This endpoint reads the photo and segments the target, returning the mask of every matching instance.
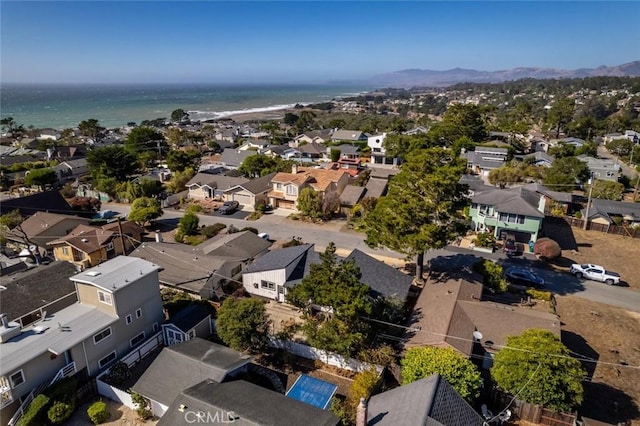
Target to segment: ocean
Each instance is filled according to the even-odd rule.
[[[201,120],[223,117],[243,112],[255,112],[275,110],[291,107],[297,103],[304,104],[324,102],[336,98],[352,96],[374,89],[366,86],[329,84],[307,85],[242,85],[164,84],[57,85],[1,84],[0,89],[0,113],[2,117],[13,117],[16,123],[37,128],[53,128],[60,129],[77,126],[81,121],[91,118],[98,119],[101,126],[110,128],[123,126],[130,122],[139,123],[144,120],[170,117],[172,111],[179,108],[189,112],[192,119]]]

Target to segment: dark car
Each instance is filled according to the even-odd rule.
[[[517,267],[511,267],[506,269],[504,273],[506,279],[510,282],[514,284],[520,284],[528,286],[539,287],[544,287],[544,279],[529,271],[525,269]]]
[[[519,250],[516,242],[515,239],[510,238],[505,240],[503,248],[503,252],[508,256],[514,256],[518,254]]]
[[[227,215],[234,213],[238,208],[240,204],[236,201],[229,201],[227,202],[226,202],[220,207],[218,211],[220,214]]]

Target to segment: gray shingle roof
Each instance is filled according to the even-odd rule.
[[[368,404],[367,422],[368,426],[416,426],[431,425],[454,426],[483,426],[483,419],[440,375],[436,374],[397,388],[372,396]]]
[[[163,348],[158,356],[133,386],[132,390],[148,398],[168,406],[184,390],[196,384],[208,379],[218,382],[224,380],[227,374],[250,362],[251,358],[224,346],[197,337],[184,342]]]
[[[347,140],[354,141],[361,140],[366,137],[363,132],[356,130],[336,130],[331,136],[331,140]]]
[[[239,167],[246,158],[253,155],[259,155],[256,151],[250,150],[238,150],[231,148],[225,148],[221,155],[219,162],[224,164],[229,167]]]
[[[70,263],[62,261],[59,261],[37,267],[25,272],[2,278],[2,284],[6,289],[0,292],[0,312],[7,314],[9,320],[14,320],[64,296],[75,293],[75,286],[69,278],[77,272],[75,266]]]
[[[277,172],[274,172],[258,178],[252,179],[242,184],[238,185],[255,195],[260,194],[267,191],[271,188],[271,179],[275,176]]]
[[[345,187],[345,188],[340,196],[341,204],[344,206],[355,206],[359,202],[362,197],[363,193],[365,192],[365,188],[360,186],[349,185]]]
[[[412,281],[412,277],[403,273],[379,260],[378,260],[355,248],[345,260],[354,260],[360,270],[361,274],[360,282],[370,287],[372,296],[395,297],[404,302],[406,300]]]
[[[472,202],[475,203],[494,206],[497,211],[503,213],[510,213],[533,217],[543,218],[544,214],[537,209],[539,197],[534,193],[521,187],[513,187],[515,188],[489,190],[476,193],[472,198]]]
[[[185,413],[178,410],[181,405],[187,406],[187,410],[214,414],[219,413],[234,413],[233,425],[247,426],[276,426],[280,425],[295,426],[334,426],[339,424],[339,420],[333,413],[315,407],[245,381],[240,380],[224,383],[217,383],[210,380],[205,380],[184,391],[178,395],[158,423],[158,426],[173,426],[185,423]]]
[[[242,185],[250,181],[243,177],[234,177],[221,174],[211,174],[202,172],[196,174],[193,178],[189,180],[185,186],[187,187],[194,185],[202,186],[206,185],[219,190],[224,191],[235,186]]]
[[[357,145],[346,144],[342,144],[337,146],[335,146],[331,148],[340,150],[341,154],[346,155],[354,155],[358,153],[359,153],[360,149]]]
[[[618,201],[596,199],[592,199],[592,205],[589,211],[589,219],[600,216],[608,220],[612,223],[613,221],[609,215],[626,217],[630,220],[637,222],[640,222],[640,203],[633,203]]]
[[[210,316],[210,314],[206,306],[201,303],[191,303],[170,318],[167,322],[174,325],[184,332],[189,331],[204,319]]]
[[[244,272],[247,273],[257,272],[271,270],[281,269],[285,268],[293,262],[299,260],[302,255],[313,248],[313,244],[304,244],[302,245],[289,247],[270,251],[252,263]]]
[[[207,255],[212,256],[233,258],[242,259],[250,259],[265,251],[271,246],[271,242],[259,237],[251,231],[245,231],[236,233],[219,235],[198,245],[196,249]]]
[[[73,281],[92,285],[109,292],[113,293],[127,286],[141,277],[155,273],[161,268],[158,265],[142,259],[134,257],[122,256],[118,256],[107,261],[73,276],[69,279]]]
[[[388,186],[388,180],[379,178],[371,177],[365,186],[366,190],[364,197],[378,198],[386,194]]]

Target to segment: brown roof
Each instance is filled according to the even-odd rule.
[[[443,347],[451,347],[468,356],[473,352],[473,331],[479,331],[482,335],[481,343],[487,350],[498,350],[506,344],[507,337],[518,335],[530,328],[539,328],[548,330],[560,336],[560,322],[557,316],[547,312],[535,311],[528,308],[485,301],[481,301],[482,293],[481,278],[466,273],[440,281],[429,281],[425,286],[416,303],[413,315],[413,322],[410,326],[413,331],[407,334],[406,348],[427,345]]]
[[[138,225],[132,221],[121,221],[120,225],[124,234],[133,236],[140,235],[144,232],[143,228]],[[119,226],[117,220],[116,222],[112,222],[101,226],[102,229],[110,231],[119,232]]]
[[[97,251],[111,240],[115,234],[115,232],[106,230],[96,227],[85,225],[79,225],[68,235],[47,244],[54,245],[67,244],[85,253],[92,253]]]
[[[37,212],[21,223],[21,230],[30,237],[34,237],[44,232],[48,228],[68,220],[70,229],[79,224],[85,224],[90,221],[87,219],[75,216],[45,212]]]
[[[308,181],[314,190],[324,192],[330,184],[339,181],[345,173],[345,171],[339,170],[330,170],[302,167],[298,167],[296,174],[292,173],[287,173],[281,172],[276,174],[271,182],[292,183],[299,186]]]

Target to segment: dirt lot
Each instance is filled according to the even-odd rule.
[[[597,360],[598,362],[583,362],[590,378],[585,384],[585,399],[581,412],[584,416],[615,424],[631,420],[633,425],[640,425],[640,314],[609,306],[573,296],[557,296],[557,311],[562,322],[562,340],[577,356]]]
[[[601,265],[608,269],[619,273],[623,281],[631,288],[640,291],[640,239],[608,234],[596,231],[585,231],[579,228],[567,226],[566,222],[561,226],[544,222],[547,229],[547,235],[558,242],[563,250],[563,258],[556,264],[567,268],[573,263],[591,263]]]

